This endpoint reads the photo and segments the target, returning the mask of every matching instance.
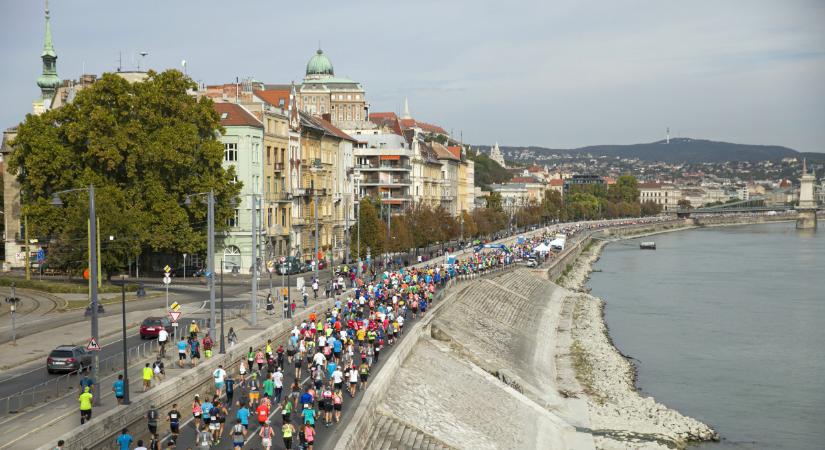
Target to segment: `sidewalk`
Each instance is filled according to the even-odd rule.
[[[25,448],[36,448],[40,446],[53,443],[55,436],[60,436],[77,428],[79,424],[79,417],[77,395],[76,391],[56,401],[16,414],[0,417],[0,450],[19,447],[21,440],[25,439]],[[249,323],[247,309],[242,317],[227,320],[224,326],[226,332],[233,326],[240,341],[283,320],[293,319],[282,319],[278,302],[274,314],[268,315],[264,309],[266,292],[259,291],[258,325],[253,328]],[[93,418],[110,410],[116,406],[111,389],[119,371],[102,377],[100,383],[102,405],[93,409]],[[141,371],[144,364],[151,360],[145,358],[139,361],[131,361],[129,369],[130,393],[133,400],[142,393],[142,384]],[[167,357],[164,361],[167,375],[166,380],[181,376],[190,368],[188,364],[181,370],[177,365],[177,351],[172,347],[167,350]],[[182,326],[191,317],[206,318],[209,314],[208,307],[182,317]],[[249,295],[224,300],[232,303],[249,302]],[[291,293],[294,299],[300,299],[297,289],[292,289]],[[219,350],[219,337],[215,337],[215,350],[216,355]],[[310,292],[310,306],[325,298],[319,295],[319,301],[313,301]],[[179,410],[185,413],[189,405],[179,405]],[[299,311],[302,309],[302,302],[297,302]],[[134,430],[141,433],[145,430]]]

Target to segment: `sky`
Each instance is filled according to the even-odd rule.
[[[186,0],[50,0],[51,20],[59,77],[76,80],[82,72],[98,74],[116,70],[121,53],[123,70],[134,70],[146,51],[141,68],[179,68],[186,59],[188,74],[201,83],[216,84],[248,77],[270,83],[301,82],[307,62],[320,44],[333,63],[336,74],[362,82],[372,111],[400,111],[406,96],[414,118],[440,125],[468,143],[569,148],[598,144],[627,144],[663,140],[668,126],[672,135],[741,143],[783,145],[801,151],[825,151],[825,2],[818,0],[697,0],[686,2],[651,0],[514,0],[316,1],[311,2]],[[40,93],[35,81],[40,72],[44,27],[42,0],[0,0],[0,127],[14,126],[23,119]]]

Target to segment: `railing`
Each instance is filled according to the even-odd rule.
[[[20,392],[0,399],[0,415],[6,415],[20,412],[28,408],[45,405],[77,392],[81,376],[80,372],[72,372],[49,380],[25,389]],[[153,339],[127,349],[127,364],[131,367],[138,366],[149,359],[155,359],[158,355],[158,341]],[[103,378],[118,373],[122,373],[123,367],[123,353],[119,352],[99,361],[98,378],[102,384]],[[246,313],[247,305],[238,308],[223,309],[225,322],[242,316]],[[166,358],[176,357],[174,348],[174,343],[170,333],[170,344],[167,345]],[[209,318],[194,318],[202,330],[209,329]],[[183,332],[184,326],[181,326],[179,332]],[[215,346],[219,345],[218,339]]]
[[[273,166],[274,166],[274,170],[279,171],[283,170],[284,168],[284,163],[280,162],[276,162]]]
[[[267,194],[266,198],[270,201],[281,202],[286,201],[290,201],[292,198],[292,193],[280,191],[281,192],[271,192]]]

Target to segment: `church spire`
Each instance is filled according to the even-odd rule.
[[[403,110],[402,119],[411,119],[412,117],[409,110],[408,100],[405,96],[404,102],[404,106]]]
[[[50,101],[53,97],[57,88],[59,87],[61,81],[57,74],[56,63],[57,55],[53,45],[52,35],[50,25],[50,13],[48,0],[45,0],[45,31],[43,52],[41,53],[42,67],[42,74],[37,80],[37,84],[41,90],[42,99]]]

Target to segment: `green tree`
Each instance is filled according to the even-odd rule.
[[[686,199],[682,199],[677,202],[678,207],[682,209],[693,209],[692,205],[690,201]]]
[[[491,192],[487,197],[487,201],[486,208],[495,211],[499,211],[499,212],[503,211],[502,202],[502,195],[498,192]]]
[[[656,215],[660,213],[662,209],[661,205],[658,204],[653,201],[649,200],[641,204],[641,209],[640,211],[642,216],[649,216]]]
[[[351,239],[354,243],[358,235],[358,228],[360,227],[361,250],[360,255],[362,259],[366,258],[368,246],[372,259],[384,252],[384,244],[386,233],[385,225],[381,220],[378,214],[377,205],[379,200],[371,198],[362,198],[359,204],[359,216],[354,227],[351,230]]]
[[[28,215],[32,234],[53,240],[51,253],[63,256],[58,265],[83,267],[87,256],[86,240],[88,197],[82,193],[62,195],[65,207],[59,209],[49,204],[52,192],[95,185],[101,237],[113,236],[102,248],[102,267],[108,275],[124,266],[128,258],[146,250],[194,253],[205,250],[206,206],[187,208],[182,205],[187,194],[214,190],[216,195],[216,227],[219,232],[233,212],[228,200],[239,195],[240,185],[231,183],[235,173],[222,167],[223,147],[214,134],[220,130],[219,118],[208,98],[197,100],[186,92],[197,85],[175,69],[161,73],[149,72],[146,82],[131,83],[114,74],[106,74],[89,88],[80,91],[73,102],[38,116],[28,115],[20,127],[8,165],[20,183],[23,212]]]
[[[621,175],[614,184],[608,187],[607,198],[614,203],[623,202],[633,203],[638,201],[640,194],[638,187],[638,182],[634,176],[630,175]]]

